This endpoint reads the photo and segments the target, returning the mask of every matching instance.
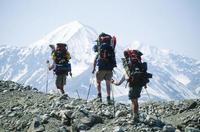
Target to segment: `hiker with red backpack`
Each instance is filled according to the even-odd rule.
[[[67,44],[63,43],[57,43],[57,45],[55,49],[53,45],[50,45],[51,49],[52,47],[52,52],[51,54],[53,62],[53,64],[51,65],[49,65],[49,70],[53,70],[56,76],[56,82],[55,82],[57,89],[59,89],[61,93],[61,94],[65,94],[64,87],[65,83],[66,85],[66,80],[69,73],[71,77],[72,76],[71,69],[71,63],[70,65],[69,61],[71,58],[70,53],[68,51]]]
[[[96,41],[98,43],[93,48],[94,51],[98,53],[97,54],[94,60],[93,66],[93,70],[92,73],[94,74],[96,70],[96,66],[98,66],[98,70],[96,73],[97,89],[98,95],[97,93],[97,97],[101,103],[102,101],[101,87],[101,83],[104,79],[106,83],[107,98],[107,102],[108,104],[112,104],[110,97],[111,81],[113,74],[113,68],[116,67],[115,51],[114,51],[116,43],[116,38],[104,33],[101,33]]]
[[[138,98],[140,98],[140,95],[143,87],[146,88],[148,87],[146,86],[149,81],[149,78],[152,78],[152,74],[148,73],[147,70],[147,64],[146,62],[142,62],[141,57],[143,54],[138,50],[127,50],[125,51],[124,52],[124,58],[122,58],[123,65],[125,72],[123,76],[119,82],[114,82],[116,81],[112,80],[112,83],[118,86],[122,84],[126,79],[128,84],[129,82],[129,99],[131,100],[132,104],[132,108],[133,120],[134,122],[138,122],[139,120],[139,109]]]

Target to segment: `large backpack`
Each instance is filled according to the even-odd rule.
[[[53,52],[52,50],[52,57],[55,63],[55,67],[54,71],[56,75],[59,75],[64,74],[68,75],[69,72],[71,72],[71,64],[69,63],[69,59],[71,58],[69,53],[67,49],[67,45],[62,43],[58,43],[56,48]]]
[[[113,36],[112,38],[110,35],[103,33],[101,33],[98,38],[96,42],[98,43],[93,47],[93,48],[95,52],[98,52],[97,63],[98,68],[99,66],[99,70],[113,70],[114,67],[116,67],[115,50],[114,52],[116,44],[116,38]]]
[[[149,82],[149,78],[152,78],[152,74],[147,72],[147,64],[146,62],[142,62],[141,57],[143,54],[138,50],[128,50],[124,51],[124,57],[126,58],[122,58],[123,64],[123,66],[129,78],[128,80],[130,88],[131,87],[135,85],[143,87],[144,86]]]

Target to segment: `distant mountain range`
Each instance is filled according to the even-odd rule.
[[[92,49],[94,42],[98,35],[96,31],[90,27],[84,25],[77,21],[75,21],[58,28],[40,40],[26,47],[0,46],[0,80],[11,80],[15,81],[36,87],[41,91],[45,91],[48,73],[48,91],[54,91],[55,93],[56,88],[54,83],[55,77],[52,73],[47,71],[46,59],[51,60],[51,51],[48,44],[55,44],[59,42],[63,42],[68,44],[69,51],[72,57],[71,61],[73,76],[72,78],[68,77],[67,85],[65,89],[72,96],[77,96],[76,91],[79,91],[79,93],[82,98],[86,98],[88,87],[91,80],[95,85],[95,79],[91,79],[92,64],[94,59],[95,54]],[[149,84],[147,89],[150,95],[151,99],[160,100],[172,100],[190,98],[196,98],[200,97],[200,61],[187,57],[178,54],[168,50],[161,50],[155,47],[153,47],[137,42],[128,45],[117,44],[116,51],[117,62],[118,66],[115,70],[114,74],[114,78],[118,80],[120,79],[123,73],[123,69],[121,59],[123,56],[123,50],[128,48],[140,49],[143,53],[143,61],[148,62],[148,68],[149,72],[153,73],[153,78]],[[122,86],[114,87],[114,93],[116,98],[121,101],[127,101],[128,88],[125,89],[125,83]],[[94,85],[92,85],[90,95],[90,99],[96,96],[96,89]],[[148,96],[145,90],[143,90],[141,100],[146,100]],[[104,85],[102,89],[104,98],[106,96],[105,92],[106,90]]]

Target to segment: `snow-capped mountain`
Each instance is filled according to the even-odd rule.
[[[60,27],[32,45],[23,48],[6,46],[0,46],[0,79],[7,80],[12,80],[39,88],[42,92],[46,90],[47,77],[48,75],[48,91],[56,90],[54,82],[55,80],[55,76],[47,70],[46,59],[50,60],[51,51],[48,44],[55,44],[59,42],[63,42],[68,44],[68,48],[72,58],[71,60],[73,76],[72,78],[68,77],[66,89],[70,96],[77,96],[77,91],[82,98],[86,98],[89,84],[91,82],[95,85],[95,80],[91,73],[92,69],[92,64],[95,54],[92,50],[94,44],[94,40],[96,39],[98,34],[95,30],[76,21]],[[143,60],[148,62],[149,72],[153,73],[153,78],[149,84],[148,89],[151,99],[163,99],[167,100],[187,98],[195,98],[199,97],[200,85],[200,62],[196,60],[166,50],[162,50],[136,42],[129,45],[125,45],[117,44],[116,51],[118,66],[115,70],[114,75],[115,80],[119,80],[123,73],[121,59],[123,56],[123,50],[129,48],[139,49],[144,53]],[[122,86],[114,87],[114,95],[120,100],[127,100],[128,88],[125,89],[125,82]],[[94,85],[91,86],[90,97],[91,98],[96,96],[96,89]],[[147,93],[143,89],[142,96],[142,100],[148,99]],[[104,84],[102,89],[104,97],[106,96],[105,92],[106,90]]]

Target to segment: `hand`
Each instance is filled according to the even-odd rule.
[[[113,84],[117,86],[119,86],[119,84],[112,79],[111,82]]]
[[[144,87],[146,90],[147,86],[147,85],[145,85]]]
[[[111,82],[113,85],[115,81],[112,79],[111,78]]]
[[[49,60],[47,60],[46,63],[49,64]]]
[[[70,71],[70,75],[72,78],[72,73]]]
[[[93,68],[92,74],[94,74],[96,70],[94,69]]]
[[[49,45],[49,47],[53,50],[55,50],[55,46],[53,45]]]

